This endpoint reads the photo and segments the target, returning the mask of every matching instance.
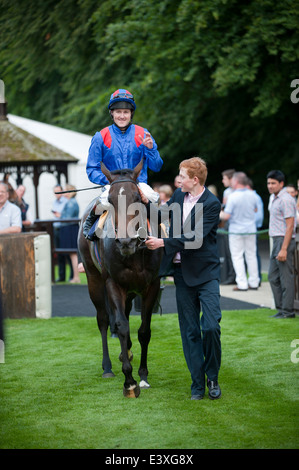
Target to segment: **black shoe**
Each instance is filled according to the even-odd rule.
[[[281,318],[295,318],[295,314],[293,313],[283,313]]]
[[[65,282],[65,279],[59,278],[60,279],[56,279],[55,282]]]
[[[209,391],[209,398],[213,400],[215,399],[219,399],[221,396],[221,390],[219,385],[217,381],[212,381],[208,379],[207,384]]]
[[[283,313],[279,311],[280,312],[277,312],[276,314],[269,316],[272,318],[283,318]]]
[[[205,396],[200,394],[196,394],[191,396],[191,400],[202,400],[204,397]]]

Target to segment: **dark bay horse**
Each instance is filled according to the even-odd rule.
[[[123,392],[125,397],[138,397],[140,393],[140,388],[149,388],[148,380],[147,355],[151,332],[150,327],[152,312],[158,296],[160,287],[160,281],[158,274],[162,254],[161,249],[152,251],[147,248],[138,234],[141,230],[145,239],[146,229],[139,220],[139,227],[133,230],[135,216],[130,208],[138,206],[144,209],[137,186],[137,178],[142,168],[143,160],[132,170],[118,170],[110,172],[102,163],[101,168],[110,183],[108,200],[112,207],[114,215],[109,211],[101,238],[93,242],[87,241],[82,234],[83,223],[94,201],[87,209],[82,219],[78,239],[78,245],[87,276],[89,293],[91,299],[97,311],[97,322],[102,338],[102,345],[103,357],[102,364],[104,377],[114,376],[108,350],[107,333],[110,317],[115,324],[121,347],[120,358],[125,379]],[[132,345],[129,326],[129,317],[132,306],[132,302],[137,293],[142,296],[141,319],[141,325],[138,331],[138,337],[141,347],[141,357],[139,370],[140,384],[138,385],[132,374],[132,354],[130,350]]]

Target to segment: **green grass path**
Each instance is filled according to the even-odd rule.
[[[200,402],[190,401],[190,379],[183,356],[176,315],[153,316],[151,340],[148,359],[150,390],[142,390],[139,399],[127,399],[121,394],[124,380],[118,358],[120,348],[118,339],[108,338],[115,379],[101,378],[101,342],[95,318],[53,318],[49,320],[6,320],[5,364],[0,364],[0,448],[85,449],[219,449],[259,449],[299,448],[299,422],[298,388],[299,362],[291,362],[291,342],[299,336],[299,319],[279,320],[269,318],[271,312],[268,308],[248,311],[225,311],[221,322],[223,356],[219,380],[222,390],[222,399],[213,402],[206,397]],[[134,375],[137,381],[140,349],[136,335],[141,319],[134,315],[130,321],[134,356],[133,363]]]

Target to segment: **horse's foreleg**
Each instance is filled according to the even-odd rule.
[[[141,347],[141,357],[139,371],[138,371],[140,378],[140,388],[149,388],[150,386],[148,382],[148,371],[147,364],[148,346],[150,341],[151,335],[151,330],[150,328],[152,312],[157,298],[159,293],[160,285],[160,281],[158,278],[149,288],[146,294],[142,299],[142,309],[141,316],[142,322],[140,327],[138,331],[138,337]]]
[[[112,371],[112,365],[109,354],[107,336],[108,329],[109,323],[109,319],[107,315],[105,315],[106,319],[103,319],[102,315],[98,311],[97,318],[98,326],[101,334],[102,340],[102,350],[103,354],[102,363],[103,374],[102,375],[103,378],[108,378],[113,377],[115,376],[113,372]]]
[[[104,283],[99,273],[94,266],[87,271],[88,283],[88,288],[90,297],[96,309],[97,313],[97,322],[99,330],[101,334],[102,340],[102,351],[103,355],[102,362],[103,373],[102,375],[104,378],[113,377],[112,366],[109,354],[107,338],[107,332],[109,325],[109,318],[106,307],[105,300],[105,292]]]
[[[122,369],[125,379],[123,392],[125,397],[138,397],[140,393],[140,389],[137,383],[132,376],[132,367],[128,353],[128,345],[130,342],[129,321],[125,314],[126,292],[122,289],[110,278],[107,280],[106,285],[109,303],[111,308],[115,315],[115,323],[118,336],[120,341],[122,361]]]

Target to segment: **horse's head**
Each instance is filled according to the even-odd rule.
[[[137,184],[137,179],[143,166],[143,159],[134,169],[127,169],[115,170],[110,172],[105,165],[101,162],[101,169],[103,173],[107,178],[110,183],[110,187],[108,199],[109,203],[114,207],[114,224],[115,240],[120,251],[123,256],[128,256],[134,254],[141,241],[146,238],[145,221],[146,223],[145,207],[142,203]],[[136,217],[136,211],[138,214]]]

